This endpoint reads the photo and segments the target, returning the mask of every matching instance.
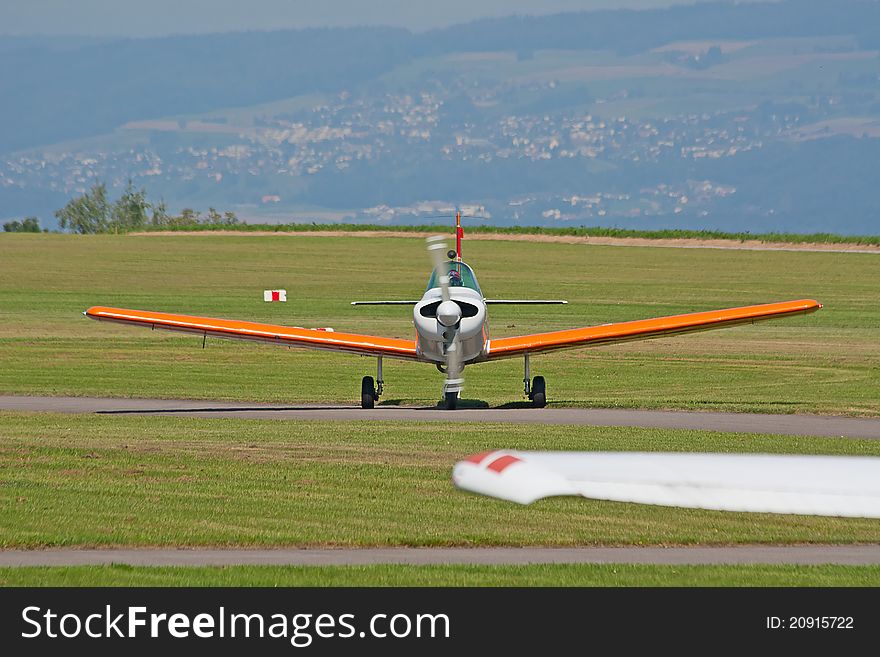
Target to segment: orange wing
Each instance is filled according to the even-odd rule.
[[[364,355],[381,356],[409,360],[418,360],[415,341],[301,328],[250,322],[96,306],[88,309],[84,314],[92,319],[180,332],[186,332],[206,336],[258,341],[287,346],[347,352]]]
[[[801,300],[687,314],[574,329],[491,340],[487,346],[487,359],[491,360],[575,347],[595,346],[713,329],[814,312],[822,307],[816,300]]]

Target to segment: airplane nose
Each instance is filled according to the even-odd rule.
[[[456,325],[461,319],[461,309],[458,304],[451,300],[448,300],[441,303],[438,307],[436,313],[436,317],[440,324],[446,327],[451,327]]]

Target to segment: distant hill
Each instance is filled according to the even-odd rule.
[[[37,215],[44,226],[54,227],[53,212],[99,180],[116,196],[130,182],[177,213],[184,208],[234,210],[249,221],[350,221],[388,225],[421,224],[439,208],[461,203],[484,208],[496,225],[590,226],[880,234],[880,55],[880,1],[787,0],[780,2],[705,3],[644,11],[621,10],[490,19],[423,33],[391,28],[317,29],[115,40],[68,37],[0,37],[0,220]]]
[[[621,52],[635,52],[680,39],[814,36],[820,34],[852,34],[867,42],[880,40],[880,4],[870,0],[788,0],[768,3],[705,3],[652,10],[613,10],[547,16],[488,19],[419,34],[392,28],[307,29],[272,32],[253,32],[112,41],[78,38],[0,37],[0,153],[103,133],[132,120],[179,114],[193,114],[223,107],[245,106],[317,91],[335,91],[366,83],[406,61],[426,55],[456,52],[506,50],[527,55],[537,49],[609,49]]]
[[[263,33],[240,33],[116,41],[65,50],[49,49],[41,39],[37,48],[10,48],[0,59],[0,92],[5,100],[0,105],[0,153],[103,133],[132,120],[170,115],[205,112],[220,107],[251,105],[314,91],[334,91],[375,77],[410,57],[412,34],[403,30],[388,28],[354,28],[350,29],[317,29]]]
[[[457,50],[470,51],[560,49],[605,49],[623,53],[639,52],[675,41],[693,39],[743,39],[808,36],[835,34],[854,34],[866,39],[880,35],[880,4],[872,0],[844,0],[837,2],[822,0],[786,0],[772,3],[732,2],[703,3],[658,9],[634,10],[629,9],[557,14],[545,16],[517,16],[481,20],[425,33],[418,42],[421,52],[447,52],[452,43]]]

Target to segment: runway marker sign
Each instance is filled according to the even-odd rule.
[[[286,290],[282,289],[277,290],[264,290],[264,302],[286,302],[287,300]]]

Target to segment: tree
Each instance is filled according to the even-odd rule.
[[[111,209],[111,215],[110,228],[115,232],[128,232],[132,230],[142,229],[146,225],[148,218],[148,211],[152,206],[146,199],[145,189],[135,190],[130,178],[122,195],[113,205]]]
[[[200,223],[200,213],[190,208],[184,208],[181,212],[180,219],[182,223],[187,224],[196,224]]]
[[[107,197],[106,187],[104,183],[96,183],[89,191],[80,196],[69,201],[65,207],[55,212],[55,216],[59,221],[59,226],[63,229],[70,229],[73,233],[90,234],[107,232],[110,222],[110,209]]]
[[[207,215],[203,223],[210,225],[220,225],[224,223],[223,217],[214,207],[209,207]]]
[[[171,217],[168,214],[166,204],[164,200],[161,200],[157,203],[152,204],[152,210],[151,225],[155,227],[169,225]]]
[[[109,232],[124,233],[149,227],[177,229],[199,225],[216,226],[232,226],[240,223],[234,212],[228,211],[222,213],[212,206],[204,216],[192,208],[184,208],[179,216],[170,215],[164,200],[154,203],[148,202],[145,189],[136,189],[130,178],[119,199],[112,203],[108,201],[105,183],[96,184],[85,194],[68,202],[66,206],[55,213],[61,228],[82,234],[105,233]],[[36,218],[32,218],[33,225],[26,220],[27,228],[23,230],[21,222],[10,222],[4,226],[5,231],[40,230]]]
[[[41,232],[38,217],[27,217],[21,221],[14,220],[9,222],[4,223],[3,228],[5,232],[28,232],[37,233]]]
[[[220,226],[234,225],[240,223],[234,212],[226,211],[222,214],[212,207],[209,207],[207,214],[199,223],[207,225]]]

